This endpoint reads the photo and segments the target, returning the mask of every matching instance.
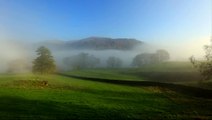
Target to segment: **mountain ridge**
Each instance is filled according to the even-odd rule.
[[[45,46],[52,48],[63,49],[69,49],[86,50],[112,50],[110,49],[117,50],[130,50],[135,48],[136,47],[144,44],[145,43],[136,39],[130,38],[118,38],[100,37],[89,37],[87,38],[80,39],[78,40],[70,41],[52,40],[46,41],[42,43]]]

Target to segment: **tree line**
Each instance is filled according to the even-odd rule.
[[[54,59],[52,55],[51,56],[51,51],[47,48],[43,46],[39,48],[38,48],[36,52],[37,52],[37,57],[33,62],[33,66],[32,71],[35,73],[45,74],[48,73],[52,73],[56,71],[56,67]],[[83,69],[94,68],[99,67],[99,65],[101,62],[101,60],[93,55],[92,55],[88,53],[79,53],[79,54],[68,57],[66,57],[63,59],[63,63],[68,67],[73,70],[79,69]],[[169,59],[169,53],[165,50],[164,50],[160,49],[162,50],[158,50],[154,53],[142,53],[135,56],[132,61],[131,66],[136,67],[140,67],[143,65],[159,63],[166,61]],[[107,58],[106,63],[106,67],[109,68],[121,68],[123,65],[123,60],[118,57],[114,56],[111,56]]]

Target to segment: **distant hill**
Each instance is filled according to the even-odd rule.
[[[135,39],[122,38],[112,39],[114,38],[96,37],[90,37],[88,38],[72,41],[60,41],[58,40],[46,41],[42,43],[44,45],[51,48],[64,49],[76,49],[83,50],[81,49],[94,50],[108,50],[112,49],[117,50],[130,50],[136,47],[141,45],[145,43]]]

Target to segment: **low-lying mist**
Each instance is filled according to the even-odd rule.
[[[9,69],[15,68],[13,69],[18,68],[14,71],[23,72],[27,71],[30,69],[25,67],[28,66],[30,66],[32,57],[30,56],[31,52],[27,45],[24,42],[12,41],[1,40],[0,43],[0,72],[6,72],[11,70]]]
[[[70,70],[70,66],[68,66],[64,63],[64,59],[81,53],[87,53],[94,56],[99,59],[100,59],[100,63],[96,66],[99,67],[106,67],[107,61],[108,58],[112,56],[120,58],[122,61],[122,67],[132,67],[132,61],[134,57],[138,54],[143,53],[153,53],[158,49],[164,49],[168,51],[170,55],[170,61],[188,61],[188,58],[192,55],[196,55],[194,56],[201,57],[204,53],[203,49],[203,45],[209,43],[209,40],[204,39],[206,40],[198,40],[190,43],[178,44],[156,44],[146,43],[143,45],[139,47],[137,47],[131,50],[80,50],[68,49],[64,50],[64,49],[60,50],[52,48],[49,48],[51,51],[56,63],[58,70]],[[18,41],[0,40],[0,71],[1,73],[10,72],[24,72],[31,71],[32,66],[32,62],[36,57],[36,50],[40,45],[32,43],[22,41]]]

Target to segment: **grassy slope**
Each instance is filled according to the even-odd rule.
[[[33,119],[96,119],[100,118],[105,119],[146,119],[150,118],[155,119],[160,119],[165,118],[169,119],[184,118],[211,118],[211,112],[212,100],[188,97],[165,89],[153,87],[136,87],[124,86],[102,83],[70,78],[57,75],[47,76],[19,75],[0,75],[0,118],[11,119],[25,119],[23,118]],[[48,80],[49,84],[48,86],[40,86],[32,81],[39,81],[41,80]]]

